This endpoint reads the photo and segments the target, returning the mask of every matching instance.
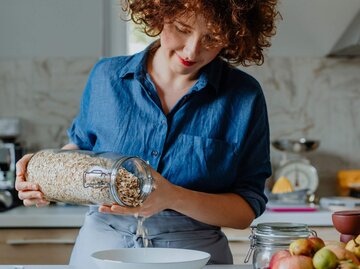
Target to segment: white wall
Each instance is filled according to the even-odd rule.
[[[126,38],[125,24],[117,16],[121,9],[117,4],[117,0],[0,0],[0,57],[7,58],[58,57],[95,57],[108,56],[126,52]],[[105,28],[111,32],[104,31]]]

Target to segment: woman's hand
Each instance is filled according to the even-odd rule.
[[[239,195],[234,193],[208,193],[196,191],[177,186],[171,183],[154,170],[150,169],[154,180],[155,189],[144,202],[141,206],[135,208],[123,207],[117,204],[110,206],[99,206],[99,212],[105,213],[127,215],[136,215],[148,217],[166,209],[171,209],[189,217],[204,223],[217,226],[239,229],[244,229],[250,226],[255,217],[255,213],[249,203]]]
[[[175,186],[153,169],[151,167],[151,172],[154,182],[154,189],[141,206],[133,208],[121,206],[116,204],[109,206],[104,205],[99,207],[99,212],[106,213],[126,215],[137,215],[147,217],[151,216],[157,213],[166,209],[170,209],[174,200],[174,194],[176,190],[177,186]]]
[[[40,189],[39,185],[30,182],[26,182],[25,173],[26,173],[27,165],[29,161],[33,154],[27,154],[22,157],[16,164],[16,176],[15,187],[18,192],[18,197],[22,200],[24,205],[29,206],[35,205],[38,207],[47,206],[50,202],[44,199],[44,196]]]

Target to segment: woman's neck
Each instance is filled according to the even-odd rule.
[[[175,88],[181,89],[193,84],[198,79],[198,74],[183,74],[185,75],[175,73],[170,67],[170,64],[160,46],[155,52],[150,54],[148,60],[147,67],[149,73],[155,82],[162,84],[173,85],[172,89],[173,88],[177,89]]]
[[[176,104],[189,90],[195,83],[197,79],[192,79],[190,76],[175,74],[171,69],[168,62],[166,61],[166,57],[163,57],[161,47],[154,53],[150,53],[148,57],[147,68],[149,74],[156,87],[156,90],[161,101],[162,107],[165,114],[168,114],[170,111]]]

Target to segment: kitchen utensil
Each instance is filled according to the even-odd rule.
[[[166,248],[126,248],[122,249],[113,249],[95,252],[90,256],[93,258],[99,269],[176,269],[199,269],[204,267],[210,258],[210,254],[205,252],[186,249]]]
[[[277,149],[281,151],[288,152],[297,153],[313,151],[319,147],[320,143],[318,140],[310,140],[303,138],[298,139],[300,140],[282,139],[276,140],[272,142],[272,145]]]
[[[275,181],[281,177],[286,177],[292,184],[295,190],[308,189],[307,194],[312,195],[316,190],[319,184],[319,180],[316,168],[312,166],[309,160],[300,154],[312,151],[318,148],[320,143],[318,140],[310,140],[303,138],[296,140],[286,139],[276,140],[272,142],[272,145],[278,150],[283,152],[282,161],[281,159],[278,166],[275,170]],[[292,153],[293,155],[292,159],[289,160],[288,153]]]
[[[277,202],[289,203],[294,204],[292,203],[296,203],[296,204],[301,202],[304,203],[307,201],[307,195],[308,189],[301,189],[290,192],[282,193],[280,193],[275,194],[270,192],[269,191],[268,196],[269,200]]]
[[[360,234],[360,210],[346,210],[344,211],[337,211],[332,214],[332,221],[334,225],[334,226],[339,233],[341,233],[340,237],[340,241],[345,243],[354,238],[358,235]]]

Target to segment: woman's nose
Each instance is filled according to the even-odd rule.
[[[184,50],[186,58],[186,60],[191,61],[195,59],[197,54],[199,54],[201,47],[201,40],[198,38],[194,37],[188,39],[185,45]]]

